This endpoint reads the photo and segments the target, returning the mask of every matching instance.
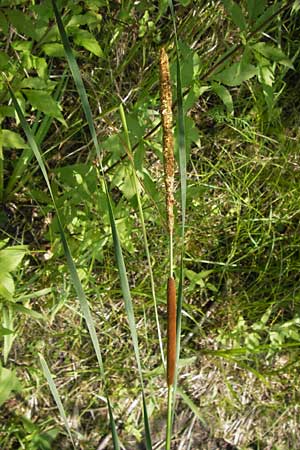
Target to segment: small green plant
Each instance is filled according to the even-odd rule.
[[[4,364],[6,364],[14,340],[15,340],[17,333],[15,326],[16,317],[18,313],[26,314],[36,319],[40,319],[44,320],[44,316],[38,312],[33,310],[29,306],[24,306],[30,299],[31,295],[16,296],[15,289],[15,284],[12,273],[16,270],[21,263],[28,250],[27,246],[21,245],[11,246],[7,246],[7,241],[2,241],[0,244],[0,305],[2,320],[0,327],[0,335],[4,338],[3,353],[3,358]],[[50,289],[45,289],[34,294],[37,297],[48,293]]]
[[[239,317],[236,326],[229,331],[223,330],[219,333],[218,340],[222,346],[228,347],[228,350],[241,349],[245,349],[245,358],[247,359],[254,353],[258,353],[262,352],[266,353],[266,357],[269,358],[277,354],[281,351],[290,347],[298,346],[300,341],[299,329],[300,325],[300,319],[297,315],[291,320],[286,321],[282,323],[269,323],[271,319],[273,309],[271,306],[262,316],[259,321],[249,324],[246,321],[242,316]]]

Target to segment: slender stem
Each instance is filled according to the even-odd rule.
[[[173,258],[174,260],[173,252],[174,254],[173,245],[173,235],[174,234],[170,233],[169,238],[169,253],[170,271],[170,277],[173,277],[173,269],[174,265]]]
[[[168,401],[167,420],[167,424],[166,441],[166,445],[165,450],[170,450],[171,446],[172,425],[172,405],[173,389],[173,385],[169,385],[168,388]]]
[[[3,199],[3,195],[4,181],[4,172],[3,174],[4,168],[3,158],[4,159],[2,144],[0,142],[0,203]]]
[[[162,338],[158,314],[157,301],[155,289],[155,285],[150,254],[147,234],[141,198],[139,191],[139,185],[140,183],[135,169],[134,162],[129,135],[125,113],[122,103],[119,108],[121,119],[125,134],[126,141],[125,146],[127,155],[128,154],[132,169],[133,173],[133,177],[135,190],[137,198],[139,214],[141,223],[145,249],[147,259],[150,278],[151,289],[154,307],[155,316],[159,343],[162,361],[164,368],[166,368],[166,364],[164,355]]]

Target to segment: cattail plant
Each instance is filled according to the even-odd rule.
[[[174,143],[172,127],[172,95],[168,56],[164,48],[162,48],[160,54],[160,87],[161,109],[161,115],[163,134],[164,175],[166,195],[166,203],[167,223],[169,235],[169,274],[167,286],[167,318],[168,322],[167,331],[167,372],[168,402],[167,432],[166,441],[166,450],[170,449],[172,416],[172,398],[174,379],[176,367],[176,286],[173,274],[173,255],[174,203]]]

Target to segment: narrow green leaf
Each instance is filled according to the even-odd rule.
[[[3,357],[4,363],[5,365],[7,363],[8,357],[14,341],[16,337],[16,335],[14,331],[14,317],[12,309],[8,303],[7,306],[2,306],[2,323],[3,327],[13,331],[13,333],[8,334],[4,335],[3,353]]]
[[[46,168],[36,141],[27,123],[14,94],[9,84],[8,83],[8,88],[20,121],[30,146],[37,160],[43,175],[53,203],[57,218],[62,243],[66,257],[71,279],[79,299],[81,309],[85,319],[93,345],[97,358],[101,375],[104,381],[106,387],[106,381],[100,348],[94,324],[88,303],[72,256],[69,247],[64,231],[60,215],[47,173]],[[111,410],[109,398],[107,397],[108,406],[110,418],[111,418]],[[114,422],[111,426],[113,435],[116,429]],[[119,450],[118,441],[115,445],[115,449]]]
[[[167,439],[170,441],[168,434],[171,434],[172,423],[174,419],[175,409],[175,404],[177,385],[178,371],[177,371],[180,354],[181,332],[182,307],[183,301],[184,269],[184,260],[185,248],[184,244],[185,232],[186,210],[187,175],[186,172],[186,139],[184,115],[182,86],[181,77],[180,53],[179,48],[175,15],[173,4],[173,0],[169,0],[169,4],[173,22],[176,52],[176,65],[177,69],[176,73],[177,89],[177,104],[178,138],[179,160],[180,184],[181,223],[181,245],[180,256],[179,279],[179,283],[177,297],[176,346],[176,363],[175,378],[172,395],[172,401],[168,402],[168,409],[172,407],[172,420],[167,431]]]
[[[10,307],[11,307],[11,309],[22,313],[30,316],[36,319],[41,320],[45,320],[46,318],[45,316],[38,312],[28,308],[20,304],[16,303],[12,303]]]
[[[46,361],[43,356],[39,353],[40,364],[41,364],[45,377],[46,378],[53,397],[63,421],[69,436],[72,443],[73,448],[75,449],[75,445],[71,432],[69,425],[64,408],[54,381]]]
[[[240,28],[241,31],[245,31],[247,27],[243,12],[240,6],[233,1],[231,0],[221,0],[224,5],[227,11],[230,15],[235,25]]]
[[[150,428],[146,404],[145,398],[143,377],[138,344],[138,340],[135,320],[133,306],[126,270],[125,264],[119,238],[111,203],[110,197],[106,185],[107,202],[114,245],[114,249],[119,275],[122,293],[125,305],[126,312],[132,339],[136,362],[138,367],[139,374],[142,392],[143,412],[147,450],[151,450],[152,448]]]
[[[184,391],[184,390],[179,387],[177,389],[178,393],[181,397],[184,402],[190,409],[195,415],[202,423],[205,426],[207,426],[207,424],[200,411],[200,410],[195,404],[192,400]]]
[[[294,0],[292,9],[292,13],[295,14],[300,10],[300,0]]]
[[[111,228],[113,237],[115,255],[118,268],[122,292],[128,319],[133,345],[141,383],[143,402],[143,412],[146,440],[146,446],[147,450],[152,450],[149,431],[150,429],[145,399],[143,378],[139,352],[137,335],[131,296],[126,271],[125,265],[112,207],[108,189],[105,179],[101,159],[101,154],[93,119],[85,88],[83,83],[78,65],[74,56],[60,16],[56,4],[55,0],[52,0],[52,2],[62,42],[64,46],[66,56],[73,78],[82,103],[82,107],[84,111],[100,165],[103,176],[103,180],[106,196]]]
[[[13,246],[5,248],[1,250],[0,251],[0,271],[1,273],[14,271],[18,266],[21,262],[23,258],[28,250],[27,246],[23,245],[16,245],[18,246]]]
[[[6,335],[13,334],[14,332],[14,331],[4,327],[0,325],[0,336],[4,336]]]
[[[146,255],[147,257],[148,267],[150,278],[151,288],[154,307],[155,316],[158,336],[161,354],[162,362],[165,367],[165,360],[163,350],[163,346],[160,327],[158,314],[157,303],[154,278],[151,261],[146,229],[143,211],[140,193],[139,190],[139,183],[136,172],[135,167],[131,144],[128,130],[126,118],[123,106],[121,103],[120,108],[120,113],[123,126],[125,134],[127,149],[128,154],[131,165],[133,172],[133,176],[134,192],[137,197],[140,219],[142,227],[143,236]]]

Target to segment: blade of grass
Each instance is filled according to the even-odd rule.
[[[71,49],[67,35],[57,8],[55,0],[52,0],[53,7],[61,39],[64,47],[65,53],[82,105],[95,148],[99,163],[105,190],[112,234],[113,238],[115,256],[119,274],[122,293],[124,301],[129,325],[141,384],[142,396],[144,424],[147,450],[151,450],[152,447],[149,422],[146,404],[141,362],[138,345],[138,341],[135,321],[133,307],[125,265],[119,237],[116,225],[111,202],[107,184],[104,176],[104,172],[102,164],[100,148],[86,91],[82,79],[78,65]],[[99,181],[101,181],[99,176]]]
[[[50,371],[46,361],[43,356],[39,353],[38,355],[40,360],[40,363],[42,367],[44,375],[47,381],[56,404],[64,423],[66,429],[70,438],[72,445],[75,450],[75,445],[71,432],[66,415],[60,396]]]
[[[3,161],[4,157],[3,152],[2,137],[1,130],[0,132],[0,201],[4,200],[3,199],[3,195],[4,179],[4,172],[3,174],[4,166]]]
[[[177,120],[179,159],[180,183],[181,222],[181,243],[180,266],[179,281],[177,301],[177,313],[176,334],[177,338],[176,347],[176,367],[178,367],[180,353],[181,323],[183,296],[184,272],[184,256],[185,248],[184,244],[185,232],[186,208],[186,187],[187,183],[186,166],[185,130],[184,114],[183,109],[183,98],[181,77],[180,56],[176,22],[173,1],[169,0],[169,5],[173,23],[176,54],[176,75],[177,97]],[[172,407],[173,411],[172,415],[174,419],[175,410],[174,406],[176,397],[177,382],[178,374],[176,369],[175,371],[175,378],[173,388],[173,396]]]
[[[40,151],[37,143],[26,121],[22,111],[12,90],[8,82],[8,87],[13,103],[18,115],[21,124],[27,138],[29,144],[37,160],[43,175],[53,203],[57,218],[59,230],[64,251],[66,257],[71,279],[80,302],[80,306],[86,322],[96,355],[100,371],[101,376],[104,382],[105,393],[107,400],[112,434],[115,450],[119,450],[119,444],[116,431],[115,423],[113,418],[111,406],[107,391],[107,386],[102,359],[100,348],[94,324],[89,306],[79,277],[63,228],[61,218],[48,176],[46,168]]]
[[[176,370],[176,315],[176,284],[173,275],[173,255],[174,251],[173,246],[174,214],[174,178],[175,172],[173,126],[172,103],[172,94],[168,54],[164,47],[160,50],[160,59],[159,63],[160,69],[160,111],[162,124],[163,144],[164,177],[166,204],[166,211],[169,240],[169,276],[167,284],[167,375],[166,379],[168,388],[167,399],[167,417],[166,440],[166,450],[170,450],[171,444],[172,428],[173,402],[173,390],[174,378]]]
[[[148,241],[141,199],[138,187],[139,181],[136,173],[131,145],[127,124],[126,117],[123,106],[121,103],[120,108],[120,114],[125,135],[126,143],[126,148],[132,168],[133,172],[134,186],[137,198],[138,206],[142,228],[144,243],[148,265],[148,267],[150,278],[151,289],[154,307],[155,317],[160,348],[162,361],[164,368],[165,366],[165,361],[159,320],[157,307],[157,303],[154,278],[153,274]]]
[[[139,350],[137,333],[132,300],[126,270],[125,264],[114,216],[111,202],[107,187],[106,185],[107,202],[112,234],[113,235],[114,249],[119,275],[122,293],[125,305],[126,312],[132,339],[136,362],[138,369],[142,393],[143,413],[144,421],[146,444],[147,450],[151,450],[152,448],[150,428],[146,404],[144,386]]]

